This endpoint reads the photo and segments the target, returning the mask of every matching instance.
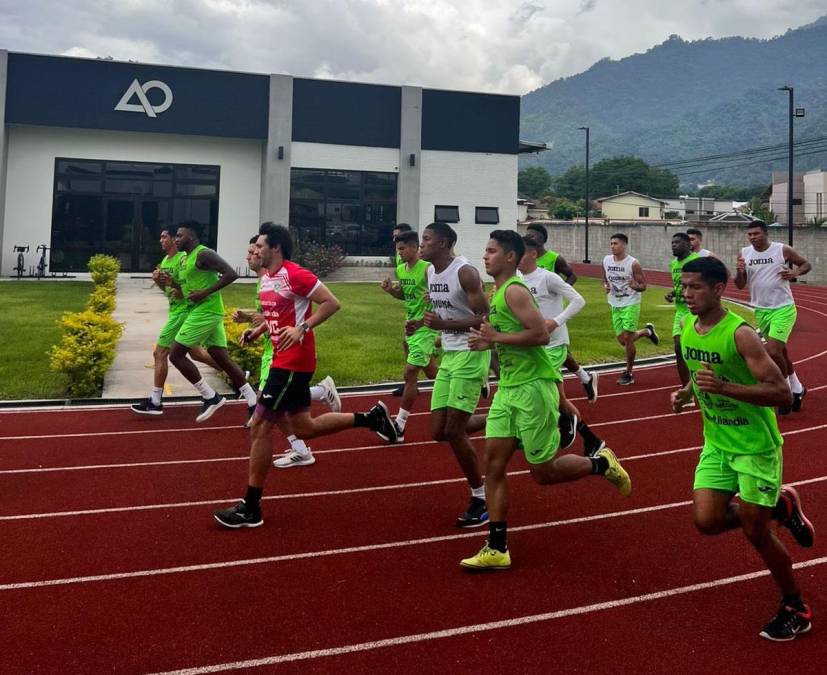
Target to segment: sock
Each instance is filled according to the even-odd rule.
[[[197,382],[193,385],[202,397],[207,400],[211,399],[215,397],[216,393],[203,378]]]
[[[362,427],[371,428],[372,422],[367,413],[356,412],[354,415],[354,427]]]
[[[471,488],[471,493],[472,497],[480,499],[485,501],[485,489],[484,484],[477,488]]]
[[[291,449],[296,452],[303,455],[309,454],[309,449],[306,445],[303,440],[298,438],[294,435],[288,435],[287,439],[291,446]]]
[[[596,446],[601,443],[601,439],[595,435],[583,421],[578,421],[577,427],[577,431],[583,439],[585,444]]]
[[[591,377],[589,373],[581,366],[577,372],[575,373],[579,380],[582,384],[586,384],[590,381]]]
[[[246,494],[244,500],[248,506],[254,509],[260,509],[260,503],[263,492],[263,487],[254,487],[248,485]]]
[[[787,379],[792,393],[796,394],[800,394],[803,390],[803,386],[799,380],[796,373],[794,372],[789,375]]]
[[[796,610],[801,611],[805,610],[804,604],[801,599],[800,593],[796,593],[792,594],[783,596],[782,600],[784,604]]]
[[[783,521],[788,518],[790,511],[790,506],[788,498],[781,493],[772,511],[772,519],[778,521]]]
[[[488,543],[489,547],[504,553],[507,549],[507,521],[489,521],[489,538]]]
[[[315,385],[310,388],[310,392],[311,400],[320,401],[324,400],[325,390],[322,386]]]
[[[150,396],[151,402],[155,405],[160,405],[162,400],[163,388],[161,387],[153,387]]]
[[[605,475],[609,467],[609,463],[607,457],[594,457],[589,459],[592,463],[592,474]]]
[[[248,406],[255,406],[257,397],[255,392],[251,385],[247,382],[239,388],[240,394],[244,396]]]
[[[400,408],[395,421],[400,430],[404,430],[405,426],[410,413],[409,411]]]

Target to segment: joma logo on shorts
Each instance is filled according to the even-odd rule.
[[[700,361],[712,364],[718,364],[723,363],[721,355],[717,352],[711,352],[706,350],[698,349],[686,346],[684,349],[684,360],[693,360]]]

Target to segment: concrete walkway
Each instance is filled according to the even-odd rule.
[[[102,399],[137,399],[146,397],[151,390],[153,382],[153,361],[152,352],[159,332],[166,321],[168,304],[164,294],[147,279],[132,279],[120,274],[117,283],[117,302],[113,318],[124,325],[124,332],[118,345],[114,362],[105,378]],[[192,396],[198,394],[192,386],[171,363],[165,389],[165,396]],[[197,364],[209,384],[220,393],[230,393],[232,389],[220,374],[210,368]]]

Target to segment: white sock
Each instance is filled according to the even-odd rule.
[[[310,387],[310,392],[311,400],[320,401],[325,400],[326,389],[318,385],[313,385],[315,386]]]
[[[485,500],[485,489],[484,484],[477,488],[472,488],[471,493],[472,497],[478,498],[484,500]]]
[[[296,452],[303,455],[309,454],[309,449],[306,445],[303,440],[298,438],[294,435],[290,435],[286,437],[291,446],[291,449]]]
[[[161,387],[153,387],[150,396],[151,401],[153,405],[160,405],[162,400],[163,388]]]
[[[796,394],[800,394],[803,390],[803,386],[799,380],[796,373],[794,372],[789,375],[787,379],[792,393]]]
[[[409,411],[400,408],[396,417],[395,421],[400,430],[404,430],[408,418],[410,413]]]
[[[193,385],[199,393],[204,399],[211,399],[215,397],[216,393],[203,378],[197,382]]]
[[[576,375],[582,384],[586,384],[591,380],[591,375],[581,366],[577,372],[576,370]]]
[[[248,382],[244,382],[246,383],[240,387],[239,391],[244,397],[246,401],[248,406],[252,406],[256,405],[257,398],[256,393],[252,387]]]

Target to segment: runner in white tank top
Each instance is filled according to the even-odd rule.
[[[703,242],[703,233],[698,228],[690,228],[685,231],[689,238],[692,249],[700,257],[710,257],[717,258],[717,256],[709,250],[703,247],[702,240]]]
[[[761,221],[754,221],[747,226],[747,235],[750,245],[742,249],[736,265],[735,286],[741,290],[749,284],[751,300],[759,330],[765,339],[767,351],[787,379],[794,396],[792,406],[779,408],[779,413],[784,414],[801,409],[803,399],[807,392],[799,380],[788,354],[787,345],[795,323],[797,313],[789,281],[810,272],[811,264],[791,247],[779,242],[770,242],[766,224]]]

